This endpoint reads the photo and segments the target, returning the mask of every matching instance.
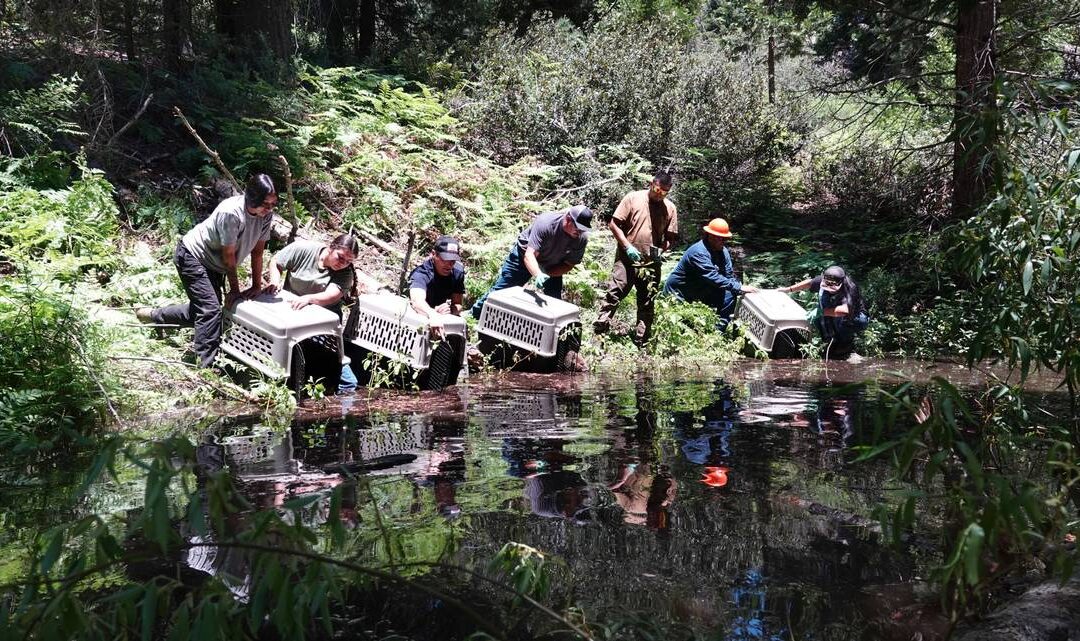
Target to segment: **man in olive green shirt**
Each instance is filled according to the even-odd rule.
[[[307,240],[298,240],[285,247],[275,256],[270,265],[270,281],[275,288],[280,286],[299,297],[293,301],[293,307],[298,309],[310,304],[322,305],[329,307],[336,304],[352,288],[353,276],[351,265],[356,253],[354,249]],[[281,282],[281,272],[288,272],[285,281]]]

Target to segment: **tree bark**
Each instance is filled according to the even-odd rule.
[[[162,0],[162,45],[163,51],[162,60],[166,68],[173,71],[180,70],[183,44],[183,20],[184,0]]]
[[[251,32],[261,38],[274,57],[280,60],[286,60],[292,56],[295,50],[292,34],[293,17],[292,3],[286,0],[249,0],[239,6],[239,23],[247,26]]]
[[[768,39],[767,77],[768,83],[768,100],[769,104],[775,104],[775,50],[775,36],[770,32]]]
[[[135,10],[136,0],[123,0],[123,37],[126,55],[129,61],[137,60],[138,55],[134,30]],[[0,0],[1,6],[4,0]],[[3,11],[0,11],[1,16]]]
[[[359,0],[359,9],[357,21],[356,48],[355,48],[357,60],[363,61],[369,58],[373,52],[376,29],[376,0]]]
[[[953,127],[954,146],[953,165],[953,214],[957,217],[968,217],[983,202],[995,176],[995,163],[991,155],[998,131],[995,110],[995,35],[997,0],[960,0],[958,4],[955,42],[956,58],[954,75],[956,96]]]
[[[325,21],[325,32],[327,53],[331,62],[335,64],[341,64],[345,57],[345,22],[344,18],[346,14],[345,8],[349,0],[322,0],[323,14]]]
[[[240,35],[240,31],[237,22],[237,15],[236,0],[214,0],[215,29],[218,35],[224,36],[227,39],[233,39]]]

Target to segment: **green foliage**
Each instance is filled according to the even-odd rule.
[[[550,162],[563,163],[581,155],[581,151],[617,147],[647,160],[655,168],[673,167],[682,181],[702,180],[704,197],[680,201],[680,208],[691,224],[722,208],[743,211],[754,205],[746,199],[769,193],[771,173],[796,140],[766,103],[761,76],[742,62],[731,62],[728,53],[706,35],[688,39],[675,23],[659,20],[640,23],[617,11],[600,20],[587,34],[560,22],[535,23],[526,38],[520,39],[507,32],[494,35],[482,55],[477,78],[456,101],[469,128],[468,142],[503,159],[518,159],[534,153]],[[585,176],[567,172],[564,180],[573,185],[589,184]]]
[[[54,143],[68,139],[84,138],[86,134],[73,120],[74,112],[84,98],[79,91],[80,79],[77,74],[70,77],[54,76],[40,87],[8,91],[0,95],[0,147],[8,156],[47,153]]]
[[[490,569],[502,574],[518,594],[514,598],[514,605],[521,605],[523,596],[536,599],[543,598],[550,588],[551,578],[551,566],[548,558],[543,552],[525,544],[510,541],[503,546],[491,561]]]
[[[73,292],[54,285],[34,285],[16,278],[0,278],[0,332],[5,338],[5,348],[0,351],[0,448],[15,453],[51,448],[91,429],[103,416],[105,401],[99,385],[109,380],[103,354],[105,346],[101,333],[72,302]]]
[[[60,191],[42,191],[26,188],[0,193],[0,251],[27,270],[46,273],[65,280],[72,280],[88,267],[111,268],[116,258],[117,207],[112,198],[112,188],[101,172],[82,167],[82,176],[67,189]]]
[[[981,213],[961,225],[952,244],[956,264],[973,284],[973,317],[978,320],[976,335],[967,356],[974,362],[1001,353],[1013,364],[1018,365],[1022,381],[1036,364],[1064,374],[1066,386],[1074,397],[1080,390],[1080,341],[1076,341],[1076,328],[1080,322],[1080,237],[1077,192],[1080,187],[1080,150],[1068,109],[1029,114],[1017,113],[1006,121],[1003,137],[1012,162],[1004,172],[1000,191]],[[1043,141],[1034,147],[1019,147],[1031,140]]]
[[[1068,506],[1078,474],[1074,447],[1062,425],[1039,425],[1026,408],[1020,388],[995,383],[973,403],[945,379],[934,378],[932,387],[921,395],[908,383],[884,395],[887,401],[875,421],[875,445],[862,447],[862,460],[886,454],[892,459],[897,479],[912,483],[915,488],[896,508],[880,511],[881,524],[897,544],[915,523],[917,501],[933,493],[945,492],[937,501],[945,509],[945,554],[936,576],[942,587],[942,597],[949,608],[960,613],[980,607],[997,580],[1013,571],[1022,571],[1037,554],[1050,561],[1059,579],[1068,580],[1076,560],[1076,551],[1060,548],[1055,544],[1076,528],[1074,509]],[[1054,470],[1056,479],[1047,479],[1045,470]],[[897,432],[896,427],[911,424],[911,428]]]

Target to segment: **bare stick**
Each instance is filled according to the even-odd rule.
[[[255,395],[240,387],[224,381],[218,383],[202,378],[194,370],[198,369],[195,365],[179,361],[148,357],[126,356],[108,356],[109,360],[122,361],[133,361],[148,362],[168,366],[180,367],[189,380],[195,383],[207,386],[227,397],[253,403],[257,403],[261,400]]]
[[[408,238],[406,251],[403,260],[402,268],[399,281],[399,291],[405,291],[406,280],[410,261],[416,235],[415,230],[410,230]]]
[[[362,236],[365,240],[386,253],[403,258],[404,254],[399,250],[385,242],[373,234],[364,229],[351,226],[350,233]],[[315,200],[332,216],[337,216],[338,214],[320,200]]]
[[[174,113],[180,120],[183,125],[194,138],[203,150],[211,159],[222,173],[230,182],[237,192],[242,192],[240,184],[235,177],[224,164],[217,152],[213,150],[206,144],[186,118],[178,106],[174,106]]]
[[[133,117],[106,142],[105,147],[108,148],[122,135],[132,126],[134,125],[143,114],[154,97],[152,92],[146,99]]]
[[[296,239],[298,227],[298,219],[293,192],[293,182],[289,163],[283,155],[279,154],[277,160],[284,175],[286,190],[286,194],[290,215],[289,220],[291,224],[291,229],[288,238],[288,242],[291,243]],[[271,150],[275,151],[278,149],[273,145],[268,145]]]

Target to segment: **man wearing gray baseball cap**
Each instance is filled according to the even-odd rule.
[[[594,213],[585,205],[577,205],[567,209],[539,214],[530,226],[522,232],[505,260],[495,283],[490,291],[477,300],[471,309],[472,315],[478,320],[488,295],[493,291],[524,285],[531,280],[545,295],[561,299],[562,287],[562,277],[583,260]]]

